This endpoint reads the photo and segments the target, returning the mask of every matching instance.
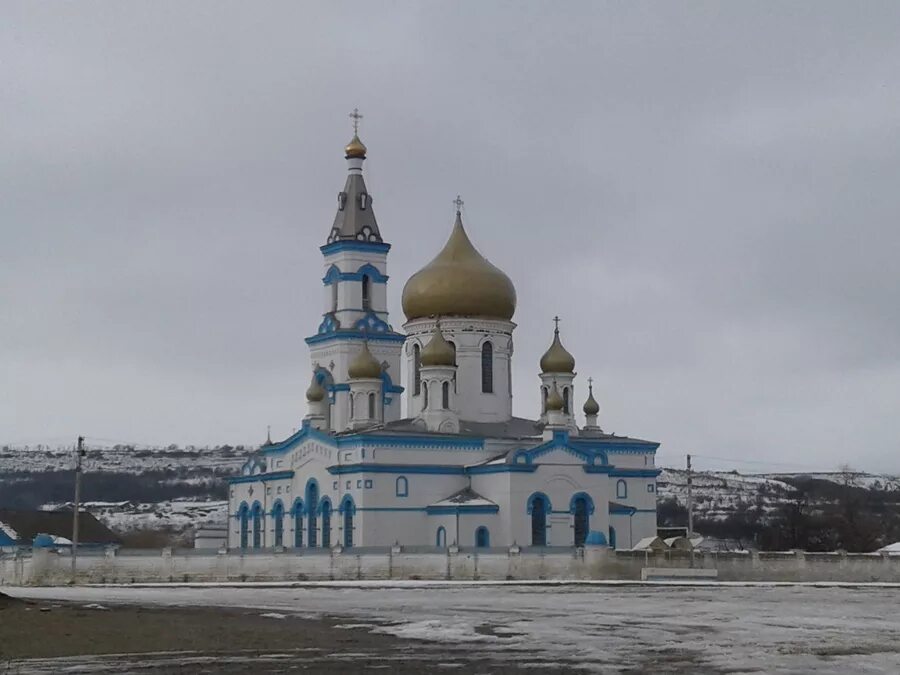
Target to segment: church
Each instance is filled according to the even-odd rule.
[[[557,322],[545,354],[535,361],[541,405],[531,418],[513,416],[511,379],[517,297],[512,280],[477,251],[464,228],[459,197],[454,221],[444,248],[406,282],[402,292],[403,332],[395,331],[388,319],[388,254],[391,248],[379,229],[363,173],[367,150],[358,135],[358,115],[354,110],[354,136],[344,149],[348,174],[338,197],[336,217],[320,249],[324,259],[322,318],[314,334],[307,338],[312,377],[306,392],[306,412],[298,431],[280,442],[267,441],[229,482],[228,548],[237,550],[256,549],[295,550],[401,546],[449,548],[577,547],[589,544],[625,549],[656,533],[656,442],[604,433],[599,424],[599,407],[589,383],[581,426],[577,417],[575,358],[564,347]]]

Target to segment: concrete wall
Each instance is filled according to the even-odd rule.
[[[640,580],[643,567],[717,569],[719,581],[788,581],[900,582],[900,555],[831,553],[686,553],[670,551],[660,553],[612,551],[604,547],[529,549],[450,549],[394,547],[390,549],[320,550],[297,552],[221,553],[193,550],[84,552],[77,559],[77,582],[82,583],[204,582],[393,579],[473,580],[536,579],[591,579]],[[0,557],[0,585],[53,585],[71,582],[71,557],[38,549]]]

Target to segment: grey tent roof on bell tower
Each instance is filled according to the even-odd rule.
[[[357,241],[382,242],[374,212],[372,208],[372,197],[368,194],[361,170],[351,170],[343,191],[338,194],[338,210],[327,243],[350,240]]]

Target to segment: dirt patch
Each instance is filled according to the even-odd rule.
[[[31,673],[56,672],[64,666],[80,673],[113,668],[119,673],[248,673],[293,672],[338,673],[379,671],[404,675],[434,671],[436,663],[457,673],[510,673],[523,671],[524,664],[490,661],[466,646],[426,643],[370,632],[371,626],[355,628],[336,616],[315,619],[279,612],[243,609],[121,606],[113,604],[98,605],[21,601],[9,597],[0,620],[0,672]],[[558,663],[547,663],[541,672],[566,672]]]
[[[1,592],[0,593],[0,611],[8,607],[20,605],[24,602],[17,598],[13,598]]]

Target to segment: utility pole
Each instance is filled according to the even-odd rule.
[[[687,504],[688,524],[687,528],[689,540],[693,535],[693,517],[692,508],[693,504],[692,495],[692,474],[691,455],[687,454]]]
[[[81,496],[82,460],[85,454],[83,445],[84,441],[84,436],[79,436],[77,440],[75,474],[75,490],[73,520],[73,529],[71,559],[71,567],[72,583],[76,583],[76,574],[77,552],[79,536],[79,516]]]

